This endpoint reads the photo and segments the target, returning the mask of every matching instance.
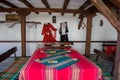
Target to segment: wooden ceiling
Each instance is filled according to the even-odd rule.
[[[10,12],[8,13],[13,12],[34,12],[35,14],[39,14],[41,12],[48,12],[49,16],[50,15],[53,13],[61,13],[61,15],[64,15],[66,13],[72,13],[74,17],[77,14],[85,14],[98,12],[97,8],[94,6],[90,0],[0,0],[0,12]],[[106,5],[107,2],[107,6],[111,7],[117,10],[118,9],[120,8],[120,1],[118,0],[103,0]]]

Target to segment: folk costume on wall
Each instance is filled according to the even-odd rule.
[[[43,37],[44,35],[43,42],[55,42],[56,40],[56,30],[57,30],[52,24],[48,23],[47,23],[43,25],[42,33]]]
[[[60,40],[62,42],[68,42],[69,41],[68,38],[68,31],[69,33],[68,29],[67,22],[63,22],[65,23],[60,23],[60,30],[59,28]]]

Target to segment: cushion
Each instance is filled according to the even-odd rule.
[[[105,49],[105,53],[108,54],[116,53],[116,46],[106,46]]]

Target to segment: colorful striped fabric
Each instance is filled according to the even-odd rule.
[[[102,73],[100,68],[98,67],[90,61],[75,50],[73,48],[69,54],[67,54],[65,55],[70,57],[80,59],[78,60],[81,60],[76,63],[72,64],[72,65],[62,69],[58,70],[50,66],[46,66],[45,64],[36,62],[35,60],[40,59],[42,59],[48,56],[49,55],[43,52],[40,52],[40,49],[36,49],[34,53],[29,60],[20,71],[19,80],[102,80],[101,73]]]
[[[78,60],[77,58],[72,59],[71,57],[60,55],[56,55],[58,56],[51,56],[44,58],[41,59],[40,62],[48,66],[50,66],[59,70],[71,65],[79,61]]]
[[[54,49],[52,50],[45,50],[45,53],[53,55],[59,55],[66,54],[70,52],[70,50],[60,49],[55,49],[57,50]]]
[[[13,62],[14,63],[10,66],[4,71],[0,73],[0,80],[17,80],[17,77],[21,68],[25,63],[28,59],[29,58],[18,58]]]

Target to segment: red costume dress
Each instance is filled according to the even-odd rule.
[[[44,24],[43,27],[42,31],[42,35],[44,35],[43,42],[55,42],[56,41],[55,37],[56,39],[56,30],[58,29],[54,28],[54,26],[49,23],[48,24]]]

